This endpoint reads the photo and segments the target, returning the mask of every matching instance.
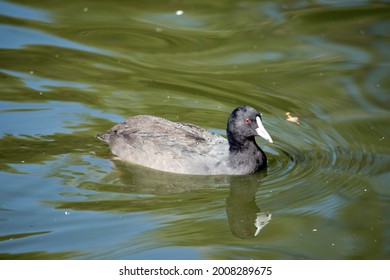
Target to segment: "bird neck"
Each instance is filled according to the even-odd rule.
[[[228,134],[229,147],[230,161],[232,166],[240,166],[244,165],[248,167],[248,173],[253,173],[266,166],[267,162],[267,159],[265,154],[256,143],[254,136],[247,138],[241,139],[231,135],[230,134],[230,138]]]
[[[254,136],[248,137],[240,136],[242,135],[231,133],[228,129],[227,133],[227,137],[229,144],[229,148],[230,152],[238,152],[250,149],[256,150],[260,148],[256,144]]]

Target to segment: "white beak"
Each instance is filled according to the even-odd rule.
[[[259,116],[256,117],[256,123],[257,121],[258,128],[256,128],[256,132],[259,133],[257,134],[266,140],[271,143],[273,143],[273,141],[271,137],[265,129]]]

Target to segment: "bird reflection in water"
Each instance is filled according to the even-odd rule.
[[[265,177],[265,173],[256,176],[251,175],[247,176],[231,177],[232,181],[229,197],[226,199],[228,222],[233,235],[242,239],[249,239],[258,236],[261,230],[270,222],[272,215],[269,211],[260,211],[260,209],[256,203],[256,193],[260,187],[261,177]]]
[[[272,216],[270,212],[260,210],[256,203],[256,194],[261,186],[261,182],[266,176],[266,170],[254,174],[238,176],[212,176],[182,175],[158,171],[148,168],[126,163],[117,159],[113,160],[117,174],[124,187],[121,192],[158,195],[164,194],[181,195],[188,198],[191,194],[195,192],[197,197],[205,190],[213,188],[219,188],[223,191],[229,189],[229,194],[226,200],[226,209],[228,224],[233,235],[241,239],[249,239],[258,236],[261,231],[270,221]],[[221,192],[212,191],[213,197],[208,197],[209,200],[221,199]]]

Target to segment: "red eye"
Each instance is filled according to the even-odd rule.
[[[246,120],[245,118],[245,123],[248,124],[252,123],[251,122],[251,120],[247,118]]]

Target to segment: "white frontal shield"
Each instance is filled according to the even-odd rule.
[[[256,119],[256,123],[257,121],[258,128],[256,128],[256,132],[259,133],[257,134],[266,140],[271,143],[273,143],[273,141],[271,137],[265,129],[261,120],[260,117],[257,116]]]

